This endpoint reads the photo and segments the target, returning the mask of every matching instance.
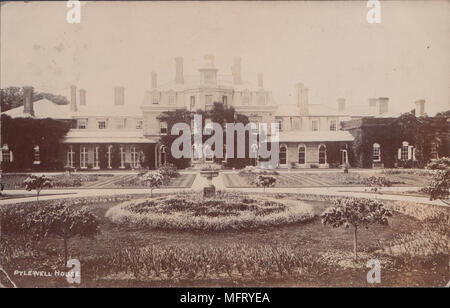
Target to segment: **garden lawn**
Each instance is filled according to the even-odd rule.
[[[81,260],[82,272],[82,287],[102,287],[183,286],[188,287],[199,286],[370,286],[366,281],[367,270],[364,258],[370,258],[375,251],[402,235],[407,235],[423,227],[424,222],[410,216],[396,213],[389,220],[389,226],[370,226],[368,230],[360,229],[358,235],[358,250],[363,260],[355,267],[336,267],[333,271],[326,270],[318,275],[308,276],[298,279],[279,277],[268,280],[256,279],[250,275],[243,278],[237,277],[231,279],[227,276],[184,279],[166,279],[156,277],[150,280],[134,278],[132,274],[94,278],[89,272],[83,271],[83,259],[108,255],[128,247],[160,247],[173,246],[181,248],[196,248],[200,249],[208,247],[219,248],[237,244],[252,247],[268,245],[276,247],[287,245],[311,254],[314,259],[327,256],[331,259],[347,258],[351,264],[353,243],[352,230],[341,228],[333,228],[322,225],[319,216],[309,221],[280,226],[263,228],[251,231],[203,232],[189,232],[149,230],[126,227],[115,224],[105,217],[106,211],[120,202],[112,202],[90,205],[93,212],[101,221],[101,233],[94,239],[75,238],[70,240],[69,245],[70,256]],[[391,258],[386,269],[382,267],[382,286],[442,286],[448,282],[448,257],[437,257],[432,259],[414,260],[414,271],[404,258]],[[42,262],[51,258],[57,258],[57,254],[62,251],[62,240],[48,238],[39,243],[42,256],[34,259],[24,258],[15,262],[15,268],[7,267],[10,272],[17,268],[24,270],[43,268]],[[15,276],[15,281],[19,286],[34,287],[67,286],[65,279],[23,277]],[[304,201],[313,206],[316,215],[320,213],[331,204],[327,201]],[[282,199],[283,195],[275,195],[276,199]],[[101,266],[109,267],[109,263]]]

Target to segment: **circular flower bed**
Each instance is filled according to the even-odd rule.
[[[270,226],[275,226],[308,220],[315,216],[311,206],[300,201],[286,200],[280,201],[273,199],[234,194],[223,194],[213,199],[206,199],[194,194],[182,194],[178,195],[149,199],[143,199],[127,201],[111,208],[107,211],[106,216],[114,222],[126,226],[139,228],[169,230],[204,231],[247,230]]]

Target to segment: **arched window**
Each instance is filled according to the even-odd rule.
[[[401,151],[401,160],[409,160],[409,143],[406,141],[405,140],[402,144]]]
[[[286,165],[287,163],[287,147],[284,145],[283,144],[280,148],[279,153],[279,164],[282,165]]]
[[[380,162],[381,160],[381,149],[380,144],[376,143],[374,143],[373,146],[373,152],[372,159],[373,157],[373,162]]]
[[[166,165],[167,161],[167,157],[166,148],[165,146],[161,146],[160,150],[161,154],[161,165]]]
[[[12,155],[12,151],[10,151],[8,145],[6,144],[2,146],[1,153],[2,154],[1,161],[4,162],[12,162],[13,160]]]
[[[306,162],[306,149],[305,145],[300,145],[298,149],[298,163],[304,165]]]
[[[37,144],[34,148],[34,159],[33,164],[40,164],[40,149],[38,145]]]
[[[326,164],[326,159],[327,161],[326,154],[326,146],[322,144],[322,145],[319,146],[319,164]]]
[[[432,142],[434,143],[431,143],[430,156],[431,159],[438,159],[438,144],[436,142]]]

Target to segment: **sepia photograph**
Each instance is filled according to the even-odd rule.
[[[276,290],[308,288],[450,287],[449,230],[450,196],[450,1],[359,1],[2,1],[0,7],[0,100],[1,104],[0,173],[0,288],[143,288],[168,289],[174,304],[198,304],[212,306],[242,303],[278,304]]]

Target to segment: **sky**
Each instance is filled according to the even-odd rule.
[[[338,97],[346,98],[348,106],[368,104],[368,97],[390,97],[390,111],[402,112],[411,110],[418,99],[426,99],[426,112],[431,115],[439,111],[450,109],[450,1],[397,1],[381,2],[381,24],[369,24],[366,19],[367,12],[366,1],[328,2],[170,2],[85,2],[81,8],[81,24],[68,24],[66,2],[10,2],[1,4],[0,61],[1,66],[0,87],[32,85],[36,90],[69,96],[69,85],[74,84],[87,90],[87,104],[110,105],[113,101],[113,85],[125,86],[125,103],[136,106],[141,105],[145,90],[150,89],[150,72],[157,71],[159,84],[169,81],[175,77],[175,57],[184,56],[184,74],[195,75],[202,64],[204,55],[213,53],[219,74],[230,74],[234,55],[242,57],[242,78],[256,84],[258,73],[264,73],[264,86],[271,91],[278,104],[294,103],[295,84],[301,82],[309,89],[309,103],[336,106]]]

